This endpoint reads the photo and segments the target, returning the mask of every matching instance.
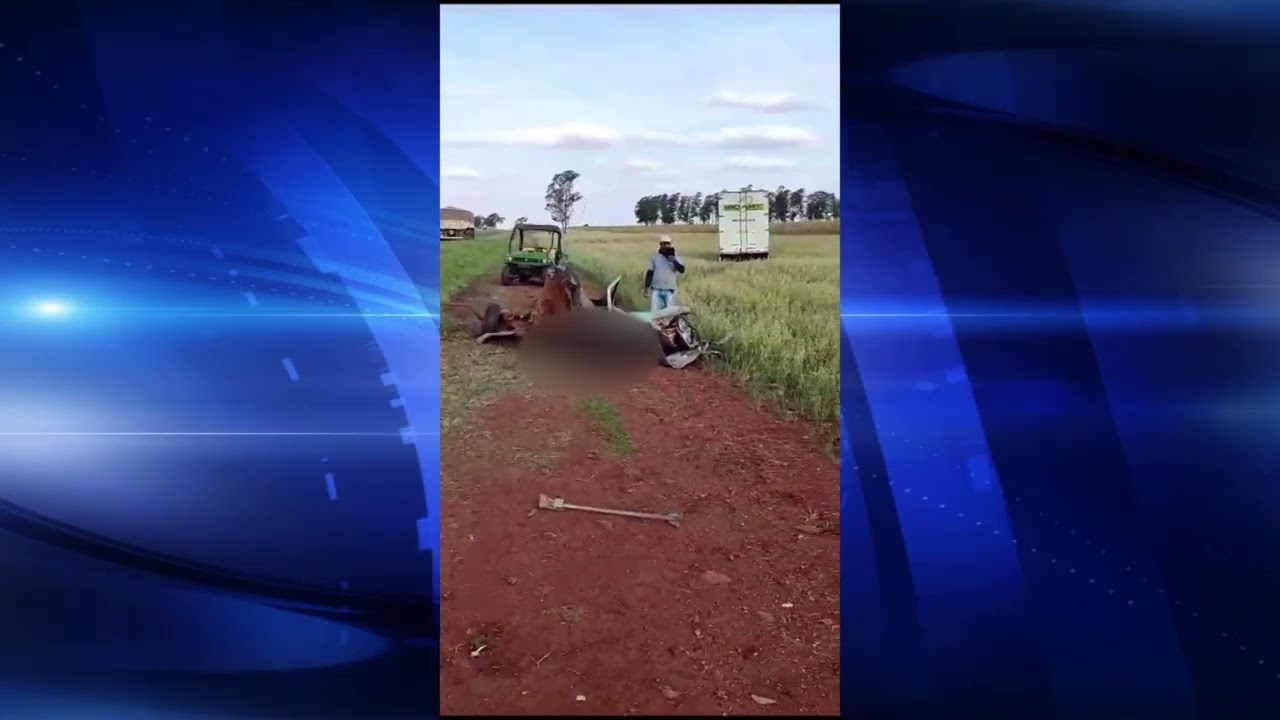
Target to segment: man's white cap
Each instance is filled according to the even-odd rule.
[[[660,245],[664,243],[669,244],[673,243],[671,239],[668,235],[658,235],[658,241]]]

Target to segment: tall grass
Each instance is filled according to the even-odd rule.
[[[620,301],[633,308],[644,307],[641,291],[648,258],[656,249],[656,234],[670,234],[688,269],[680,279],[678,301],[693,308],[698,329],[713,340],[733,332],[726,349],[726,366],[754,395],[811,420],[833,421],[838,418],[839,392],[839,223],[817,223],[829,232],[810,232],[795,224],[773,234],[768,261],[720,262],[714,226],[658,226],[647,228],[570,228],[565,242],[571,264],[602,282],[621,275]]]

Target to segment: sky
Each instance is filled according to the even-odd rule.
[[[838,5],[602,6],[513,6],[469,5],[441,7],[441,204],[488,214],[548,223],[543,197],[552,175],[565,169],[579,172],[578,190],[584,197],[572,224],[635,224],[634,205],[641,196],[671,192],[705,193],[751,186],[839,191],[839,9]]]

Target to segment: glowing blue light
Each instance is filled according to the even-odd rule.
[[[44,300],[35,303],[32,307],[32,312],[38,316],[47,317],[59,317],[64,316],[70,312],[70,306],[63,302],[52,300]]]

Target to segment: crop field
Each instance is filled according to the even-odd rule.
[[[669,234],[688,269],[680,281],[678,301],[693,308],[698,329],[713,340],[732,333],[726,348],[726,369],[754,395],[771,403],[776,409],[816,421],[836,421],[838,413],[839,367],[839,221],[774,225],[768,261],[728,262],[719,261],[715,225],[639,227],[598,227],[570,228],[565,245],[573,266],[602,283],[621,275],[620,295],[625,303],[642,308],[641,291],[648,258],[656,249],[656,235]]]

